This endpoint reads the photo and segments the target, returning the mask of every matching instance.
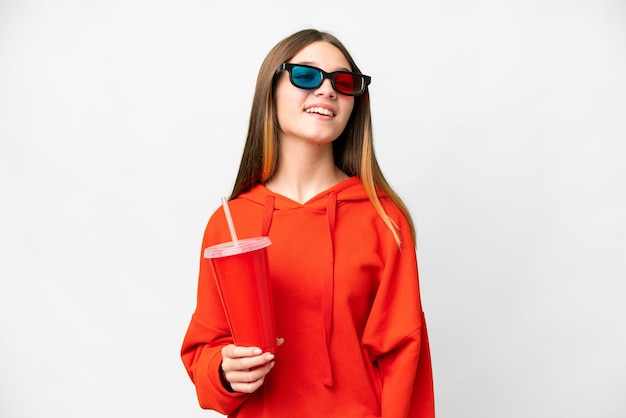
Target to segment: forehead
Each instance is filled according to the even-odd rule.
[[[305,47],[296,54],[290,61],[293,63],[307,64],[317,66],[327,71],[346,70],[351,70],[350,66],[347,59],[339,49],[330,43],[322,41],[317,41]]]

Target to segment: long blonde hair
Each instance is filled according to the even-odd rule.
[[[271,49],[260,67],[255,90],[246,141],[237,177],[230,198],[233,199],[257,184],[267,182],[273,175],[276,169],[278,157],[278,137],[279,129],[274,98],[275,74],[279,65],[289,60],[305,47],[315,42],[321,41],[330,43],[339,49],[349,62],[352,71],[361,72],[343,44],[333,35],[313,29],[306,29],[297,32],[282,40]],[[399,246],[401,242],[398,226],[386,212],[380,200],[381,195],[386,196],[394,202],[404,215],[409,223],[413,240],[415,241],[415,229],[408,209],[383,176],[374,153],[369,91],[367,90],[361,95],[356,97],[352,113],[344,131],[333,143],[334,163],[349,176],[358,176],[363,184],[369,198],[383,221],[391,231]]]

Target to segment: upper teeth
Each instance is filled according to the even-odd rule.
[[[307,108],[305,111],[308,113],[317,113],[328,116],[334,116],[334,113],[330,110],[325,108],[319,107],[313,107],[311,108]]]

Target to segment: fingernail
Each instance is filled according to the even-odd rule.
[[[259,348],[255,348],[253,351],[253,354],[258,355],[260,355],[262,352],[263,351]]]
[[[272,354],[268,354],[266,357],[266,359],[268,362],[274,359],[274,355]]]

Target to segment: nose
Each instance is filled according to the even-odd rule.
[[[331,83],[330,79],[324,79],[322,83],[315,91],[315,95],[322,96],[326,96],[331,98],[335,98],[336,97],[336,93]]]

